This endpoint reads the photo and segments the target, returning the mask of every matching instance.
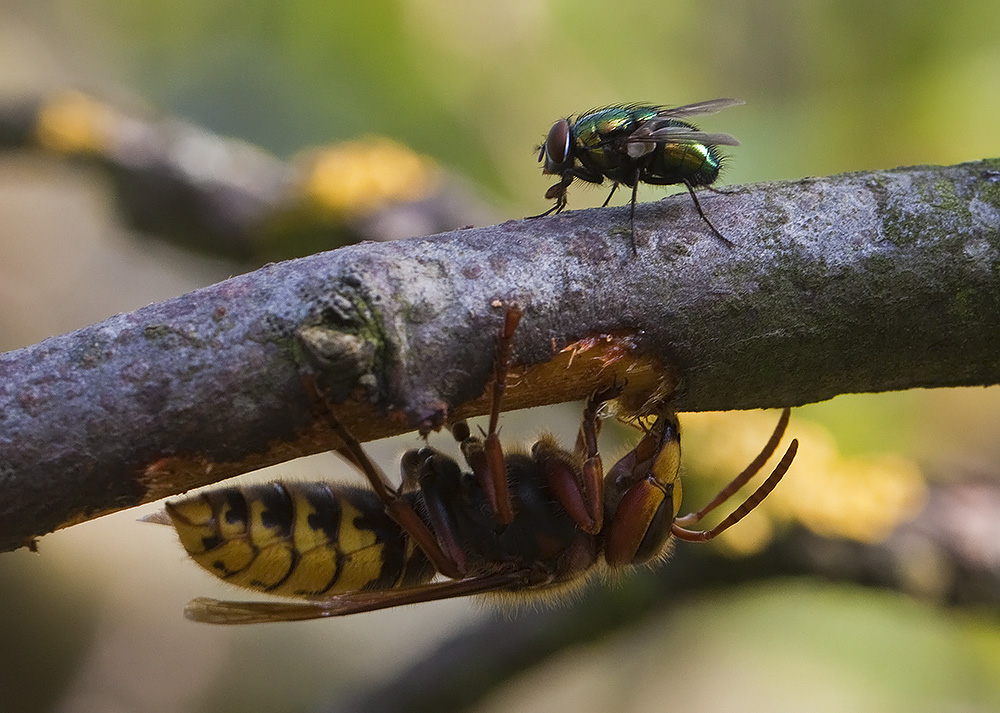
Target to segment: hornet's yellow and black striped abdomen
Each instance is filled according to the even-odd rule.
[[[435,572],[424,555],[394,521],[387,517],[374,491],[339,484],[285,482],[209,491],[167,503],[166,509],[188,554],[202,567],[234,585],[280,595],[311,598],[365,590],[382,590],[428,582]]]

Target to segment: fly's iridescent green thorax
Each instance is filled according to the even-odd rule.
[[[635,179],[637,159],[627,151],[628,140],[641,125],[655,118],[664,109],[650,105],[622,105],[603,108],[579,117],[571,126],[571,134],[576,156],[584,166],[595,169],[611,180],[631,186]],[[641,160],[647,176],[662,179],[665,184],[687,182],[694,186],[709,185],[717,179],[723,158],[715,145],[696,143],[678,143],[664,142],[656,144]],[[696,130],[692,124],[678,119],[662,120],[661,125]]]

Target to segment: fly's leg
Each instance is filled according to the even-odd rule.
[[[555,204],[548,210],[540,214],[528,217],[528,219],[535,219],[562,212],[568,204],[566,193],[569,186],[576,178],[593,184],[603,184],[604,176],[599,172],[592,171],[588,169],[579,167],[574,167],[562,172],[560,181],[552,186],[546,191],[545,198],[557,200]]]
[[[632,193],[630,205],[630,232],[631,246],[633,251],[633,255],[638,255],[635,237],[635,212],[637,200],[637,191],[639,183],[641,171],[637,169],[632,181]]]
[[[616,182],[613,185],[611,190],[608,196],[602,205],[601,208],[608,206],[620,183]]]
[[[565,208],[568,202],[566,195],[566,189],[572,181],[572,175],[568,180],[564,179],[550,187],[544,196],[548,199],[555,199],[556,203],[546,211],[540,214],[528,217],[528,219],[535,219],[545,217],[551,214],[558,214]]]
[[[504,323],[497,340],[489,426],[484,439],[472,436],[468,425],[463,421],[455,423],[452,429],[454,437],[459,441],[464,456],[487,496],[498,522],[507,525],[514,520],[513,506],[509,490],[505,460],[499,437],[499,420],[512,350],[513,335],[523,313],[517,306],[510,306],[507,311]]]
[[[367,454],[357,439],[337,418],[331,405],[319,389],[313,378],[303,377],[307,387],[321,407],[322,414],[330,427],[343,443],[343,449],[337,449],[346,454],[349,460],[360,469],[383,504],[386,511],[414,541],[427,556],[438,572],[456,580],[464,575],[463,566],[444,550],[435,535],[410,504],[400,497],[401,493],[390,482],[384,472]]]
[[[716,227],[707,216],[702,208],[693,186],[687,179],[681,181],[687,190],[701,219],[707,224],[717,238],[726,244],[731,248],[736,247],[734,243],[725,237]],[[674,185],[677,181],[669,180],[664,180],[646,173],[642,175],[642,181],[654,185]],[[716,193],[728,194],[727,193],[707,186],[703,186]]]
[[[717,229],[704,212],[697,197],[693,187],[689,181],[685,179],[683,182],[686,187],[699,215],[710,228],[717,237],[731,248],[735,247],[734,243],[728,239]]]

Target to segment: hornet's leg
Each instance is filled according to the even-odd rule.
[[[429,521],[438,546],[463,574],[468,571],[467,560],[461,541],[459,526],[456,517],[457,508],[461,508],[462,492],[462,471],[456,461],[430,447],[406,451],[401,460],[401,467],[404,483],[403,490],[420,490],[423,502],[422,515]]]
[[[443,550],[434,534],[413,507],[400,497],[400,493],[390,482],[384,472],[367,454],[358,440],[337,418],[331,404],[322,393],[312,377],[304,377],[305,384],[322,410],[322,416],[344,445],[338,451],[346,454],[349,460],[361,470],[382,502],[386,511],[416,543],[440,573],[451,578],[460,579],[464,574],[459,564]]]
[[[606,402],[620,396],[624,389],[624,384],[615,381],[609,386],[595,392],[588,400],[584,410],[580,429],[575,449],[576,454],[583,459],[582,482],[578,481],[571,469],[552,467],[545,468],[551,490],[574,521],[585,532],[596,534],[603,528],[604,486],[604,476],[603,467],[597,444],[597,437],[600,430],[599,412]]]
[[[499,438],[499,419],[512,349],[512,338],[523,313],[517,306],[508,307],[504,324],[497,341],[489,425],[484,440],[473,436],[464,420],[453,425],[453,434],[460,444],[464,456],[487,496],[498,521],[503,524],[509,524],[514,518],[513,506],[510,495],[504,455]]]

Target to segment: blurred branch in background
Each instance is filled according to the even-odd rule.
[[[1000,187],[995,160],[949,167],[920,167],[753,186],[702,201],[738,247],[731,249],[710,233],[685,197],[639,206],[636,215],[639,256],[633,256],[625,208],[589,210],[412,240],[354,246],[274,265],[0,357],[0,410],[6,422],[0,437],[0,548],[13,549],[57,528],[330,447],[335,439],[313,414],[300,380],[304,364],[317,369],[333,400],[342,403],[341,419],[361,440],[442,426],[449,419],[486,413],[485,391],[504,305],[518,303],[525,314],[513,343],[520,377],[504,397],[507,410],[580,399],[613,379],[628,381],[623,410],[641,413],[670,393],[679,411],[743,409],[805,404],[843,393],[1000,383],[995,337],[1000,331]]]
[[[816,534],[800,523],[784,528],[764,549],[744,557],[725,556],[719,549],[680,543],[668,564],[653,571],[645,571],[615,584],[591,586],[581,600],[567,606],[508,617],[501,613],[456,635],[388,683],[326,708],[331,713],[367,712],[384,713],[471,709],[505,684],[548,659],[572,649],[593,644],[708,592],[785,577],[806,576],[902,592],[938,603],[971,607],[1000,616],[1000,481],[973,478],[934,485],[929,492],[923,511],[894,529],[883,539],[869,542]]]
[[[244,141],[218,136],[181,119],[155,116],[147,110],[125,109],[71,89],[44,97],[0,99],[0,150],[35,149],[100,168],[111,180],[122,217],[133,229],[167,239],[190,249],[252,264],[297,257],[365,240],[381,241],[437,233],[476,223],[492,222],[489,212],[456,177],[449,175],[432,160],[386,138],[370,137],[305,151],[287,163]]]

